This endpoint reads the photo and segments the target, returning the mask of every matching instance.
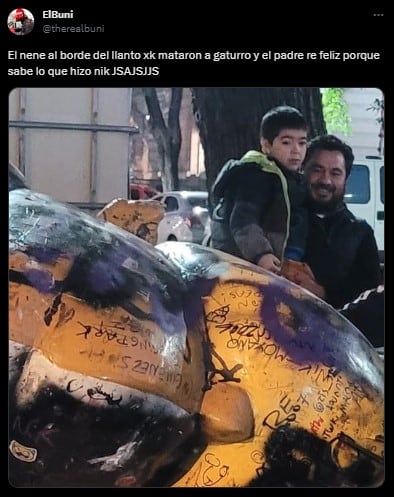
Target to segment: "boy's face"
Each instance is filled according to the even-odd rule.
[[[266,139],[261,138],[261,147],[263,152],[280,162],[286,169],[295,171],[299,170],[305,157],[307,144],[307,134],[306,130],[294,129],[282,129],[272,142],[272,144]]]

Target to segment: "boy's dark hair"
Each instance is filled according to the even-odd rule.
[[[333,135],[321,135],[314,138],[309,142],[304,162],[305,165],[317,150],[321,150],[336,151],[342,153],[345,163],[346,177],[347,179],[350,174],[354,159],[352,148],[340,139]]]
[[[279,134],[281,130],[286,128],[308,130],[307,122],[301,112],[297,109],[290,106],[284,105],[275,107],[268,111],[262,118],[260,128],[260,137],[268,140],[272,144],[274,140]]]

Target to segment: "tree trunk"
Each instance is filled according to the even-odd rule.
[[[319,88],[197,88],[192,88],[194,112],[205,156],[205,164],[207,179],[207,187],[209,192],[220,169],[229,158],[239,158],[247,151],[251,149],[259,150],[259,132],[261,117],[271,108],[278,105],[291,105],[299,109],[304,115],[310,127],[309,136],[311,138],[319,134],[327,133],[323,117],[321,97]]]
[[[158,145],[158,149],[161,156],[161,176],[163,191],[175,190],[179,190],[178,164],[179,154],[181,146],[181,135],[179,119],[180,110],[183,92],[183,88],[172,88],[171,99],[168,117],[168,125],[166,125],[155,88],[143,88],[145,99],[150,117],[150,123],[151,131]]]
[[[177,88],[172,88],[171,100],[168,118],[168,128],[170,143],[170,152],[171,174],[173,180],[174,190],[179,190],[179,176],[178,163],[182,140],[181,133],[179,115],[180,117],[180,111],[183,93],[183,88]]]

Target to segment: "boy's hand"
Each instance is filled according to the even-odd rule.
[[[281,263],[279,259],[275,256],[272,254],[265,254],[258,260],[257,265],[263,268],[276,274],[279,274],[281,269]]]

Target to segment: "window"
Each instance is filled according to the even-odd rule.
[[[347,181],[346,191],[345,196],[345,202],[349,203],[364,204],[369,202],[370,198],[370,181],[369,174],[370,176],[369,168],[366,166],[358,164],[354,164],[350,175]]]
[[[189,196],[187,198],[189,202],[192,207],[197,207],[208,208],[208,201],[207,197],[198,196],[194,197]]]
[[[384,188],[385,184],[384,179],[384,167],[381,167],[380,170],[380,191],[381,201],[384,205]]]
[[[178,208],[178,202],[176,198],[171,196],[167,196],[164,202],[165,204],[165,211],[168,212],[176,211]]]
[[[130,191],[130,199],[133,200],[139,200],[140,198],[140,191],[136,188],[131,188]]]

